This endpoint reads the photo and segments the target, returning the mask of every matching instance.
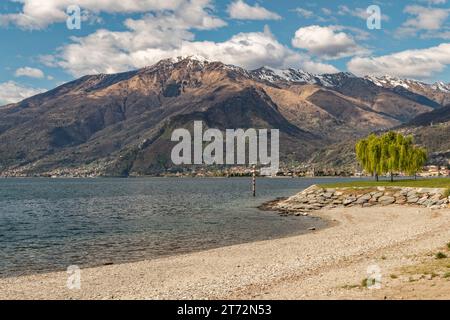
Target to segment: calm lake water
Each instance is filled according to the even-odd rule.
[[[283,217],[273,212],[262,211],[255,208],[266,201],[282,196],[289,196],[318,181],[324,182],[337,180],[332,178],[314,179],[257,179],[257,197],[253,198],[250,191],[251,183],[250,178],[201,178],[154,178],[112,179],[0,179],[0,277],[64,269],[73,264],[83,267],[140,260],[259,240],[275,238],[302,233],[312,226],[319,228],[325,225],[323,221],[310,217]]]

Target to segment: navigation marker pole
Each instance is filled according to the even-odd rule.
[[[255,165],[253,165],[252,176],[252,187],[253,197],[257,196],[256,195],[256,170]]]

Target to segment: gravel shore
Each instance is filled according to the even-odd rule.
[[[405,266],[417,264],[450,241],[450,209],[435,210],[398,206],[365,208],[357,207],[316,211],[315,215],[330,220],[331,227],[299,236],[237,245],[184,255],[138,262],[85,269],[81,270],[81,289],[68,290],[66,286],[67,273],[59,272],[0,279],[0,299],[210,299],[214,298],[233,299],[297,299],[386,298],[391,299],[409,298],[404,288],[406,283],[400,279],[393,279],[389,275]],[[368,289],[357,286],[367,277],[368,266],[376,266],[382,275],[381,289]],[[422,298],[418,292],[414,298]],[[432,298],[434,292],[427,291]]]

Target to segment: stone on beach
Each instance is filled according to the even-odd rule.
[[[363,194],[365,195],[360,196],[355,203],[358,204],[363,204],[367,202],[371,199],[371,195],[369,194]]]
[[[395,197],[391,196],[383,196],[378,199],[378,201],[383,205],[388,205],[394,203],[396,201]]]

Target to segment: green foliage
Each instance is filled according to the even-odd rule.
[[[393,186],[404,187],[427,188],[450,188],[450,178],[431,178],[429,179],[416,179],[418,180],[410,179],[396,180],[395,182],[391,183],[385,180],[375,181],[362,180],[358,179],[354,179],[351,181],[341,182],[327,183],[318,185],[323,188],[344,188],[348,187],[359,188],[371,188],[381,186]]]
[[[447,255],[443,254],[445,253],[439,252],[437,254],[436,252],[435,258],[438,259],[443,259],[447,258]]]
[[[380,136],[373,134],[364,139],[359,140],[355,146],[357,158],[362,167],[378,179],[378,175],[390,173],[392,178],[394,172],[403,172],[413,176],[425,165],[427,158],[427,154],[425,149],[414,146],[414,142],[411,136],[404,136],[395,132],[388,132]]]
[[[450,188],[447,188],[444,193],[444,195],[443,193],[444,197],[450,197]]]

